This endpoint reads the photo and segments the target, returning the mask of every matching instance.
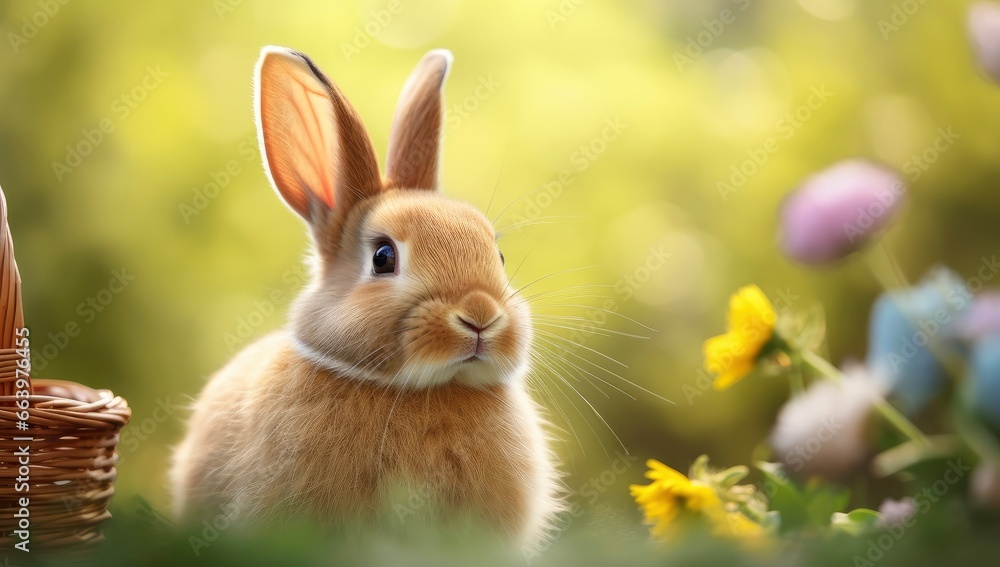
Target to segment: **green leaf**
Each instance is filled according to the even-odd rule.
[[[804,527],[808,524],[809,516],[807,510],[806,501],[802,493],[783,470],[781,465],[776,463],[759,462],[754,465],[764,474],[765,480],[762,490],[769,500],[771,510],[779,513],[781,518],[780,525],[780,531],[785,532]]]
[[[706,454],[702,454],[693,462],[689,470],[688,477],[692,479],[695,479],[707,482],[709,478],[708,466],[709,458]]]
[[[826,332],[826,324],[825,313],[822,304],[815,304],[802,314],[800,321],[801,329],[796,341],[796,346],[803,350],[814,351],[824,344]]]
[[[836,529],[852,535],[858,535],[874,531],[878,526],[882,516],[876,511],[869,509],[859,508],[846,513],[834,513],[831,517],[831,526]]]
[[[760,518],[759,522],[765,529],[771,533],[775,533],[779,532],[782,526],[781,515],[778,511],[772,510],[767,512]]]
[[[717,484],[724,489],[729,489],[745,478],[749,474],[749,470],[746,466],[740,465],[719,472],[714,475],[714,479]]]
[[[825,312],[821,304],[816,303],[804,311],[794,313],[786,317],[780,317],[776,331],[788,344],[794,351],[813,351],[822,346],[825,338],[826,331]]]
[[[836,488],[815,480],[808,482],[804,488],[799,486],[785,473],[780,464],[760,462],[755,466],[762,471],[766,480],[763,490],[764,494],[769,497],[771,510],[778,511],[781,515],[781,533],[799,529],[828,527],[832,515],[845,509],[850,499],[850,492],[845,489]]]
[[[812,481],[807,486],[803,497],[807,501],[808,525],[815,527],[825,527],[829,525],[830,519],[834,513],[841,512],[846,508],[850,500],[850,490],[838,488],[816,481]]]

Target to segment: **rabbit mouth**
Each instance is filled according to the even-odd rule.
[[[483,360],[480,356],[480,355],[475,353],[471,355],[470,355],[461,361],[462,364],[470,363],[475,362],[480,362]]]
[[[452,354],[449,358],[425,359],[415,364],[430,376],[434,376],[426,383],[433,385],[451,382],[482,386],[504,384],[516,379],[523,364],[515,354],[507,355],[501,341],[497,342],[499,336],[463,336],[460,342],[453,343],[450,347]]]
[[[460,364],[467,364],[479,362],[488,364],[490,362],[487,355],[485,345],[484,347],[485,341],[481,338],[479,338],[472,350],[473,351],[463,356],[461,354],[457,362]]]
[[[463,365],[475,363],[491,364],[491,354],[496,350],[491,340],[478,333],[475,337],[468,337],[476,341],[464,350],[464,354],[459,354],[456,358],[459,365]]]

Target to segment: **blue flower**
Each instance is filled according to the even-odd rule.
[[[1000,334],[993,334],[980,339],[973,345],[969,361],[971,376],[967,392],[970,405],[975,412],[994,427],[1000,430]]]
[[[873,306],[869,326],[869,349],[867,362],[870,372],[888,388],[890,396],[904,414],[918,413],[941,389],[948,380],[947,363],[961,352],[955,330],[956,324],[971,302],[971,297],[962,280],[955,273],[943,268],[934,269],[916,286],[906,289],[888,291],[880,296]]]

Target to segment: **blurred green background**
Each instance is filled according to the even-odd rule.
[[[539,368],[531,380],[560,430],[558,446],[575,510],[599,516],[610,530],[640,521],[626,487],[641,480],[647,456],[683,469],[701,452],[722,466],[749,462],[788,390],[784,381],[748,380],[725,394],[713,392],[700,372],[702,340],[723,331],[727,296],[742,284],[758,283],[780,307],[826,306],[832,360],[864,357],[868,307],[880,288],[862,261],[854,258],[834,269],[806,271],[787,262],[775,247],[777,206],[803,177],[845,157],[865,156],[904,170],[911,186],[911,201],[887,241],[911,280],[942,260],[968,278],[999,249],[1000,91],[976,70],[965,34],[966,1],[929,2],[893,16],[902,1],[808,0],[513,1],[500,3],[416,0],[344,2],[183,1],[158,3],[6,1],[0,7],[0,182],[7,196],[38,377],[64,378],[116,391],[134,407],[134,419],[122,438],[118,501],[139,493],[160,508],[168,505],[165,474],[171,446],[181,437],[188,404],[211,373],[245,342],[283,324],[286,304],[304,282],[305,226],[277,200],[261,170],[253,129],[251,75],[260,47],[270,43],[305,51],[345,91],[364,119],[382,157],[398,90],[418,58],[429,48],[448,47],[456,60],[448,85],[444,181],[446,193],[499,213],[508,270],[520,286],[557,272],[531,288],[555,293],[538,298],[537,311],[595,319],[614,311],[568,357],[611,385],[563,365],[566,383]],[[771,138],[779,145],[732,193],[719,185]],[[954,142],[930,164],[912,160],[934,144],[941,129],[953,132]],[[571,329],[540,327],[577,341]],[[670,404],[627,383],[625,379],[674,402]],[[613,333],[648,334],[646,341]]]

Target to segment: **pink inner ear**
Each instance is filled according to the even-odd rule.
[[[300,77],[292,77],[290,82],[301,88],[301,93],[293,96],[290,102],[296,113],[298,122],[303,128],[291,132],[295,139],[296,155],[302,160],[297,169],[308,171],[311,175],[307,178],[299,176],[309,189],[331,208],[334,206],[333,160],[335,151],[334,134],[334,117],[327,92],[317,87],[315,79],[309,84],[302,81]],[[310,178],[316,180],[320,184],[314,185],[305,180]],[[325,114],[326,120],[320,117]]]
[[[309,220],[313,210],[311,203],[321,202],[331,209],[334,205],[339,145],[333,103],[328,89],[312,71],[303,58],[291,52],[273,52],[265,55],[259,70],[259,104],[261,135],[267,160],[267,165],[276,188],[286,202],[298,213]]]

